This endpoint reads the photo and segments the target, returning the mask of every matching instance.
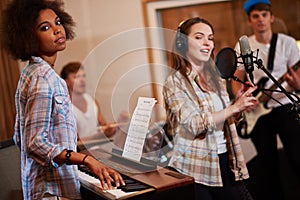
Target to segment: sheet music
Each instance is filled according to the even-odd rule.
[[[139,97],[137,105],[135,109],[130,123],[127,137],[125,143],[123,151],[122,156],[136,161],[140,161],[142,155],[143,149],[144,144],[150,120],[153,107],[157,101],[153,98],[141,97]]]

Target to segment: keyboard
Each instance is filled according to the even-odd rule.
[[[114,185],[114,189],[108,190],[103,190],[101,187],[100,181],[99,180],[88,168],[84,166],[80,166],[78,171],[79,179],[81,183],[84,187],[88,188],[103,197],[110,199],[124,199],[138,195],[148,192],[154,191],[154,188],[145,184],[135,180],[123,174],[121,174],[122,177],[125,182],[126,186],[115,187]]]
[[[157,200],[176,199],[193,199],[194,179],[191,177],[178,173],[166,168],[159,167],[155,170],[144,170],[144,167],[140,167],[135,163],[128,162],[113,155],[104,150],[96,149],[90,149],[82,152],[93,156],[100,162],[106,164],[120,173],[123,178],[127,183],[125,187],[114,188],[113,190],[102,190],[99,179],[93,175],[87,167],[83,166],[79,166],[78,174],[81,184],[83,199],[91,200],[90,199],[96,200],[103,199],[153,199]]]

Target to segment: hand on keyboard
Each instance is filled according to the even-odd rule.
[[[126,185],[121,185],[117,187],[115,183],[113,182],[111,183],[113,187],[113,189],[111,190],[114,190],[118,189],[118,191],[121,190],[127,193],[129,192],[138,191],[151,188],[147,185],[133,179],[123,174],[121,174],[122,177]],[[79,168],[80,174],[79,172],[81,182],[85,181],[93,185],[94,186],[100,187],[99,178],[92,173],[88,168],[84,166],[80,166]],[[109,190],[105,190],[108,191],[112,192],[114,191]],[[101,185],[101,189],[103,188]]]
[[[100,181],[100,183],[103,189],[105,190],[109,189],[109,190],[113,189],[113,185],[115,185],[117,187],[123,186],[126,184],[125,183],[122,177],[119,173],[107,166],[101,163],[92,157],[90,156],[88,156],[85,161],[85,165],[90,169],[93,174],[97,175]]]

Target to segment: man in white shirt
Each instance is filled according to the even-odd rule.
[[[261,199],[283,199],[279,170],[277,143],[277,134],[279,135],[289,160],[299,180],[300,180],[300,156],[298,155],[300,136],[300,125],[295,116],[289,111],[288,106],[291,102],[283,93],[273,92],[272,99],[267,102],[267,106],[272,109],[268,114],[260,116],[251,133],[251,139],[257,151],[257,157],[261,164],[260,168],[263,170],[263,177],[260,178],[263,185],[262,191],[264,194]],[[274,34],[270,25],[274,22],[274,16],[271,10],[271,5],[269,0],[247,0],[244,5],[244,9],[248,16],[248,24],[252,27],[254,34],[249,37],[249,43],[252,51],[259,49],[258,54],[258,58],[262,60],[264,66],[267,68],[271,41]],[[272,76],[276,79],[282,77],[288,77],[286,74],[291,66],[295,65],[300,58],[299,50],[296,43],[295,39],[282,33],[277,33],[277,40],[273,65],[273,69],[270,69]],[[254,67],[253,74],[254,83],[257,84],[262,78],[267,76],[264,72],[256,67]],[[243,66],[239,66],[234,75],[244,81],[246,73]],[[232,81],[232,92],[236,95],[238,90],[243,86],[238,82]],[[293,88],[285,82],[281,85],[288,91],[293,91],[297,88]],[[268,89],[274,83],[269,79],[265,84],[264,88]],[[240,53],[239,43],[237,43],[235,50]],[[286,80],[293,80],[289,78]],[[297,73],[300,73],[298,69]]]
[[[80,140],[84,140],[97,139],[104,136],[103,133],[104,133],[106,137],[112,137],[116,131],[116,127],[111,123],[107,123],[103,117],[101,113],[100,106],[97,100],[93,98],[88,94],[86,92],[86,76],[84,68],[80,62],[70,62],[64,66],[61,72],[61,77],[66,81],[73,106],[73,111],[75,115],[76,119],[78,135]],[[103,127],[103,129],[100,128]]]

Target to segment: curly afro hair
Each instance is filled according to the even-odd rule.
[[[60,0],[12,0],[7,6],[3,13],[3,17],[1,27],[1,42],[4,48],[5,48],[11,53],[14,58],[19,59],[23,61],[27,61],[33,56],[37,55],[38,49],[38,43],[37,38],[34,31],[39,14],[41,10],[48,9],[52,9],[57,15],[60,19],[62,24],[65,29],[66,33],[66,39],[69,40],[73,39],[75,36],[73,29],[75,23],[70,15],[63,10],[63,2]]]

